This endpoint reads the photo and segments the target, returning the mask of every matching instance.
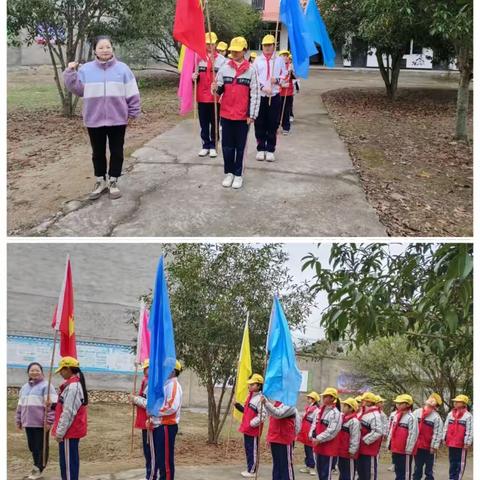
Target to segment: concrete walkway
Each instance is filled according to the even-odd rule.
[[[302,83],[302,90],[295,100],[295,121],[291,136],[278,135],[277,161],[273,163],[255,161],[255,140],[252,126],[249,136],[244,188],[239,191],[222,188],[223,161],[220,155],[217,159],[202,159],[197,156],[200,144],[197,124],[191,119],[180,122],[177,126],[152,140],[132,155],[137,159],[130,171],[120,180],[123,198],[113,201],[105,196],[95,202],[75,201],[70,204],[72,211],[43,224],[32,231],[32,235],[65,236],[345,236],[384,236],[385,232],[374,211],[367,202],[345,146],[337,134],[321,100],[321,92],[327,87],[322,71],[314,71],[309,80]]]

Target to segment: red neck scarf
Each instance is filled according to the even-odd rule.
[[[218,55],[218,54],[219,53],[215,52],[212,54],[207,54],[207,68],[206,73],[207,83],[209,86],[212,82],[212,70],[214,66],[214,62]],[[212,62],[212,58],[213,56],[213,60]]]
[[[466,408],[464,407],[460,408],[454,408],[452,411],[452,415],[455,422],[456,423],[462,418],[466,411]]]
[[[238,63],[233,60],[230,60],[229,64],[235,71],[235,78],[236,78],[241,75],[249,69],[250,65],[250,64],[247,60],[243,59],[241,63]]]

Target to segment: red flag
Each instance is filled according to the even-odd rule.
[[[52,327],[60,332],[60,354],[62,357],[69,356],[77,358],[74,319],[74,307],[73,286],[70,259],[68,255],[66,265],[65,276],[59,298],[58,304],[56,305],[52,323]]]
[[[198,54],[200,58],[207,60],[205,36],[205,28],[203,11],[199,0],[177,0],[173,32],[173,36],[175,40],[181,43]]]

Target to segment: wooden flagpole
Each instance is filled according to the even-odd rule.
[[[227,436],[227,441],[225,451],[225,459],[226,459],[228,452],[231,434],[233,423],[233,415],[235,407],[233,403],[232,407],[232,411],[230,417],[230,422],[228,431]],[[242,341],[242,346],[240,350],[239,357],[237,363],[237,374],[238,372],[240,367],[241,355],[243,344],[243,338]],[[249,322],[249,313],[247,310],[247,316],[246,323],[248,326]],[[235,382],[235,387],[234,387],[236,390],[236,384],[238,377],[238,375]],[[234,404],[236,400],[235,395],[234,394]]]
[[[274,74],[275,70],[275,63],[277,47],[278,35],[279,28],[280,12],[280,3],[279,6],[279,11],[276,24],[275,37],[274,49],[272,57],[273,61],[272,70],[272,75]],[[271,106],[271,100],[272,96],[270,94],[269,101],[269,106]],[[272,83],[271,86],[272,88]]]
[[[282,107],[282,111],[281,116],[280,125],[283,125],[284,111],[285,113],[286,100],[287,96],[285,94]],[[283,130],[283,127],[282,128]]]
[[[266,342],[266,354],[264,364],[263,373],[264,383],[265,381],[266,371],[268,364],[268,356],[269,358],[268,345],[269,337],[273,314],[273,304],[272,307],[272,311],[270,316]],[[257,456],[257,462],[255,474],[255,480],[257,480],[258,473],[260,465],[260,449],[259,447],[261,438],[263,431],[261,428],[258,442],[258,448],[259,450]],[[262,418],[264,405],[262,401],[260,408],[260,419]],[[263,396],[263,390],[262,393]]]
[[[218,123],[218,105],[216,101],[217,97],[216,93],[212,96],[214,96],[214,114],[215,120],[215,148],[218,153],[219,124]],[[205,0],[205,8],[207,19],[207,26],[209,35],[209,39],[211,42],[211,26],[209,12],[208,4],[208,0]],[[215,80],[215,69],[214,71],[215,56],[212,62],[212,75]]]
[[[48,408],[49,409],[51,405],[50,392],[52,378],[54,358],[56,349],[56,345],[58,336],[58,332],[57,328],[54,335],[52,354],[50,364],[50,368],[48,381],[47,394],[47,398],[45,406],[44,416],[43,433],[42,466],[45,468],[47,464],[46,458],[46,454],[47,436],[49,431],[46,429]]]
[[[131,440],[130,455],[133,455],[134,445],[134,439],[135,417],[135,412],[136,408],[135,404],[132,403],[132,414],[131,435]],[[138,368],[138,364],[136,361],[135,363],[134,385],[132,395],[136,395],[137,389]],[[136,348],[139,348],[138,344]],[[143,318],[140,320],[143,321]]]

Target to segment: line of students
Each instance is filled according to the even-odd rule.
[[[461,480],[465,470],[467,449],[472,445],[472,416],[467,408],[470,399],[463,394],[453,399],[453,406],[444,425],[437,410],[442,403],[441,397],[434,392],[426,401],[424,406],[413,411],[413,398],[407,394],[397,396],[394,401],[397,410],[387,417],[383,410],[384,399],[370,392],[366,392],[361,396],[340,401],[337,389],[329,387],[321,394],[314,392],[308,394],[304,414],[300,417],[296,408],[269,401],[262,395],[263,377],[255,373],[248,382],[249,394],[244,405],[235,404],[235,408],[244,413],[239,431],[243,433],[247,467],[241,474],[244,478],[254,478],[258,465],[258,444],[266,414],[270,418],[267,439],[271,449],[273,464],[272,480],[294,480],[293,459],[294,441],[304,444],[305,465],[300,472],[318,476],[319,480],[330,480],[334,462],[338,457],[339,480],[378,480],[378,458],[383,439],[387,439],[387,447],[391,451],[396,480],[421,480],[425,474],[426,480],[435,480],[433,471],[436,453],[443,440],[449,451],[449,480]],[[415,458],[415,470],[411,469]]]
[[[236,37],[232,39],[228,48],[229,54],[227,59],[219,52],[218,39],[215,33],[206,33],[207,61],[200,60],[192,77],[196,85],[196,91],[202,148],[199,153],[200,158],[208,155],[214,159],[217,155],[215,144],[219,127],[215,121],[215,104],[219,112],[218,117],[221,123],[223,156],[225,177],[222,183],[224,187],[238,189],[243,186],[243,175],[247,141],[250,125],[254,124],[257,147],[256,160],[274,162],[278,128],[281,121],[286,134],[290,131],[290,118],[292,114],[294,74],[288,51],[283,51],[278,55],[274,54],[275,39],[272,34],[263,37],[261,55],[251,54],[249,59],[245,59],[248,46],[244,37]]]

